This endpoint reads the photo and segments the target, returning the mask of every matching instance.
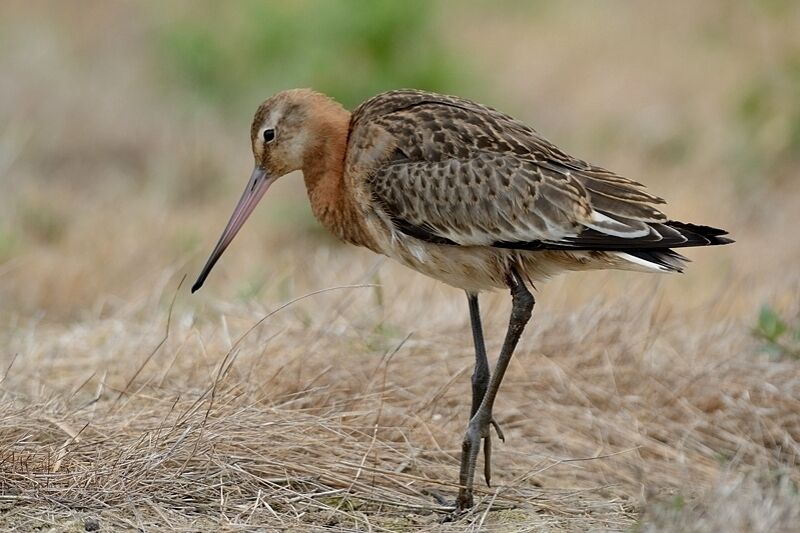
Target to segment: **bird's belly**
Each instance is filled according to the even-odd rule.
[[[508,270],[508,261],[505,253],[496,253],[483,247],[459,247],[447,245],[404,243],[389,251],[388,255],[406,266],[449,285],[474,292],[506,287],[505,277]]]
[[[481,246],[463,246],[431,244],[411,237],[397,236],[390,242],[385,242],[381,252],[414,270],[452,286],[473,292],[507,288],[507,274],[513,264],[531,284],[543,281],[566,270],[572,270],[577,261],[575,257],[567,259],[561,253],[520,251]]]

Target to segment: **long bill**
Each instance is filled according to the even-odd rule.
[[[255,166],[248,183],[227,224],[201,272],[191,289],[192,294],[200,289],[212,269],[252,212],[268,188],[275,180],[263,167]]]

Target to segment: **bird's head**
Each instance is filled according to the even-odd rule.
[[[232,214],[228,223],[193,287],[192,293],[200,288],[213,267],[254,209],[271,184],[281,177],[293,171],[302,170],[322,157],[325,143],[337,132],[330,131],[333,125],[347,123],[349,112],[336,102],[323,94],[307,89],[294,89],[277,93],[262,103],[256,111],[251,128],[251,144],[255,162],[253,171],[242,195]]]

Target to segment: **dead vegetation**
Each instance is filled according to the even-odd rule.
[[[440,524],[447,511],[432,495],[454,498],[461,435],[466,421],[472,354],[464,296],[369,254],[337,245],[319,234],[295,206],[303,200],[299,180],[280,182],[199,296],[190,296],[179,280],[194,273],[222,225],[249,168],[247,130],[200,107],[188,114],[147,84],[149,58],[137,53],[151,28],[146,13],[126,18],[128,8],[103,3],[91,8],[91,24],[61,11],[6,4],[1,34],[0,70],[13,73],[0,81],[0,375],[0,530],[102,530],[561,531],[606,530],[679,531],[787,531],[797,522],[800,444],[800,371],[792,354],[767,351],[758,312],[766,305],[794,332],[800,319],[797,159],[780,151],[783,122],[777,119],[754,141],[773,163],[739,176],[740,133],[730,115],[743,88],[762,78],[792,84],[779,58],[797,53],[796,10],[767,15],[744,7],[725,11],[722,2],[681,3],[681,12],[665,7],[654,20],[646,6],[612,14],[595,7],[582,14],[553,3],[530,20],[534,31],[522,32],[514,12],[488,14],[474,5],[448,24],[452,47],[474,47],[475,68],[498,73],[497,88],[541,130],[579,154],[641,180],[671,201],[674,215],[730,228],[738,244],[715,250],[696,250],[687,275],[666,277],[616,273],[579,274],[539,287],[533,322],[510,366],[495,409],[508,441],[495,447],[494,487],[479,486],[476,511],[456,522]],[[509,307],[504,294],[484,298],[488,348],[496,354]],[[467,37],[478,19],[487,29],[480,48]],[[528,59],[526,73],[515,69],[531,51],[549,47],[553,53]],[[84,30],[81,36],[56,32],[58,20]],[[698,27],[711,34],[707,49],[696,45]],[[63,90],[43,86],[43,71]],[[116,28],[113,39],[95,28]],[[509,60],[492,64],[501,49]],[[604,62],[615,77],[594,68]]]
[[[284,308],[248,332],[267,312],[253,310],[239,318],[220,308],[217,320],[197,321],[177,309],[165,341],[157,319],[138,329],[111,318],[73,327],[18,331],[17,339],[41,339],[26,349],[23,342],[11,344],[17,356],[6,375],[1,466],[7,521],[48,522],[86,514],[118,527],[193,529],[222,524],[231,528],[325,526],[335,529],[395,530],[414,526],[436,529],[445,509],[434,503],[433,491],[452,497],[471,361],[468,339],[460,340],[464,320],[437,320],[437,326],[412,324],[421,313],[457,317],[458,306],[447,301],[432,306],[423,300],[424,290],[406,290],[411,305],[398,295],[382,306],[376,305],[371,286],[322,292]],[[483,523],[503,528],[624,529],[636,520],[643,501],[679,498],[693,502],[725,472],[780,472],[784,484],[800,481],[795,467],[800,430],[796,415],[800,388],[794,361],[777,362],[755,355],[754,342],[734,323],[710,319],[707,306],[675,317],[673,307],[644,298],[616,310],[598,302],[573,313],[542,313],[514,363],[499,406],[508,442],[497,449],[496,487],[481,489],[482,502],[474,514],[452,528]],[[408,311],[404,325],[387,334],[383,314],[396,320]],[[686,323],[706,323],[706,331],[686,336]]]

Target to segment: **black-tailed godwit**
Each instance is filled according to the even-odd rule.
[[[686,260],[672,248],[727,244],[724,230],[670,220],[656,206],[665,201],[645,191],[644,185],[570,156],[523,123],[496,110],[465,99],[415,90],[396,90],[377,95],[360,105],[352,114],[329,97],[304,88],[276,93],[258,108],[251,127],[251,143],[256,165],[242,196],[192,291],[199,289],[212,268],[270,185],[286,173],[302,169],[313,213],[326,228],[345,241],[384,254],[421,273],[466,291],[476,354],[469,425],[463,438],[457,509],[473,506],[472,487],[477,456],[483,439],[485,480],[491,482],[491,426],[502,436],[491,412],[508,363],[534,308],[534,298],[528,287],[566,270],[617,269],[653,272],[680,272]],[[477,294],[492,289],[509,289],[513,300],[510,322],[494,371],[490,373],[484,345]]]

